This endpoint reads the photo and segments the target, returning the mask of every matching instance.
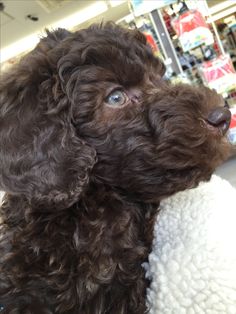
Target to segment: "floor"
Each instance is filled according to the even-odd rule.
[[[236,156],[230,159],[222,165],[216,170],[216,174],[223,178],[227,180],[236,188]]]

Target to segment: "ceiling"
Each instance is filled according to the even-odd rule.
[[[109,20],[116,20],[120,19],[129,13],[128,3],[124,0],[101,0],[97,1],[89,0],[0,0],[4,6],[4,11],[0,12],[1,32],[0,36],[1,54],[1,63],[8,57],[4,53],[5,50],[18,41],[21,46],[16,49],[23,52],[27,45],[30,50],[38,39],[36,34],[42,34],[46,27],[51,28],[64,27],[70,29],[74,29],[83,27],[93,22],[99,22]],[[7,55],[14,56],[14,50]],[[22,40],[28,38],[27,42]],[[33,21],[36,17],[37,21]],[[30,15],[30,18],[26,17]]]
[[[107,6],[111,19],[118,17],[121,18],[123,13],[128,14],[128,7],[126,1],[117,1],[118,4],[123,2],[123,6],[120,5],[116,7],[116,10],[112,10],[112,8],[108,1],[78,0],[0,0],[4,5],[4,10],[5,14],[1,13],[1,47],[7,46],[13,42],[32,33],[40,31],[46,26],[51,24],[68,16],[95,4],[101,4],[104,2]],[[38,17],[38,21],[33,21],[26,17],[30,15]],[[108,12],[102,17],[106,18]],[[97,15],[95,11],[93,15]],[[79,20],[77,24],[81,24]]]
[[[1,55],[0,63],[16,55],[16,49],[18,54],[34,47],[38,39],[40,33],[41,35],[46,27],[51,28],[64,27],[70,29],[76,29],[84,27],[93,22],[99,22],[109,20],[117,21],[130,13],[127,0],[100,0],[96,1],[92,0],[0,0],[4,7],[4,11],[0,13],[1,31],[0,35]],[[236,3],[236,0],[208,0],[209,8],[226,2],[231,6]],[[30,15],[30,19],[26,17]],[[39,19],[36,21],[32,20]]]
[[[87,1],[65,1],[61,7],[56,7],[50,11],[48,11],[39,4],[41,3],[37,1],[23,0],[2,0],[1,2],[5,5],[4,11],[6,14],[1,13],[1,49],[22,37],[24,37],[30,34],[41,30],[45,25],[50,24],[59,19],[62,19],[64,16],[72,14],[76,10],[80,10],[84,8],[88,3]],[[38,17],[39,20],[34,22],[27,18],[26,18],[28,14]]]

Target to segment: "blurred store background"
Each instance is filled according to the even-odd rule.
[[[2,72],[18,61],[20,57],[33,48],[43,34],[45,28],[53,29],[61,27],[74,31],[86,27],[91,23],[112,20],[119,24],[131,28],[138,28],[145,34],[156,55],[162,58],[167,68],[165,77],[173,82],[185,82],[196,85],[205,85],[215,90],[225,98],[225,105],[229,107],[232,113],[232,120],[228,136],[232,146],[232,154],[230,159],[216,171],[219,175],[229,180],[236,186],[236,0],[101,0],[97,1],[85,0],[0,0],[0,13],[1,31],[0,42],[1,46],[0,63],[0,68]]]

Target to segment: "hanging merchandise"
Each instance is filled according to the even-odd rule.
[[[191,10],[185,12],[172,20],[172,25],[178,37],[180,43],[184,52],[188,51],[203,44],[209,45],[213,44],[214,40],[213,36],[204,18],[201,13],[196,10]]]
[[[236,107],[231,109],[232,119],[231,117],[231,122],[228,135],[229,139],[229,140],[232,144],[236,145]]]
[[[144,32],[144,34],[146,38],[149,45],[151,46],[153,53],[155,56],[160,58],[163,59],[163,58],[159,49],[152,35],[148,32]]]
[[[222,94],[232,90],[236,89],[236,73],[233,66],[229,55],[222,55],[210,61],[208,61],[203,63],[200,70],[202,74],[203,79],[208,86],[212,89],[215,89],[218,93]]]

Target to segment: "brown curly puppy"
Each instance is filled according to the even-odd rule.
[[[1,314],[50,314],[55,313],[78,314],[129,314],[146,312],[145,293],[147,284],[142,263],[146,261],[151,248],[153,224],[160,200],[178,191],[194,187],[202,180],[208,180],[216,166],[226,157],[227,144],[223,135],[228,128],[230,113],[223,107],[221,98],[215,93],[205,88],[196,88],[186,85],[173,86],[163,80],[164,66],[153,54],[143,35],[137,31],[126,30],[110,23],[100,26],[95,26],[73,33],[62,30],[49,33],[40,42],[37,47],[1,78],[0,131],[0,188],[7,192],[1,210],[0,271],[0,302]]]

